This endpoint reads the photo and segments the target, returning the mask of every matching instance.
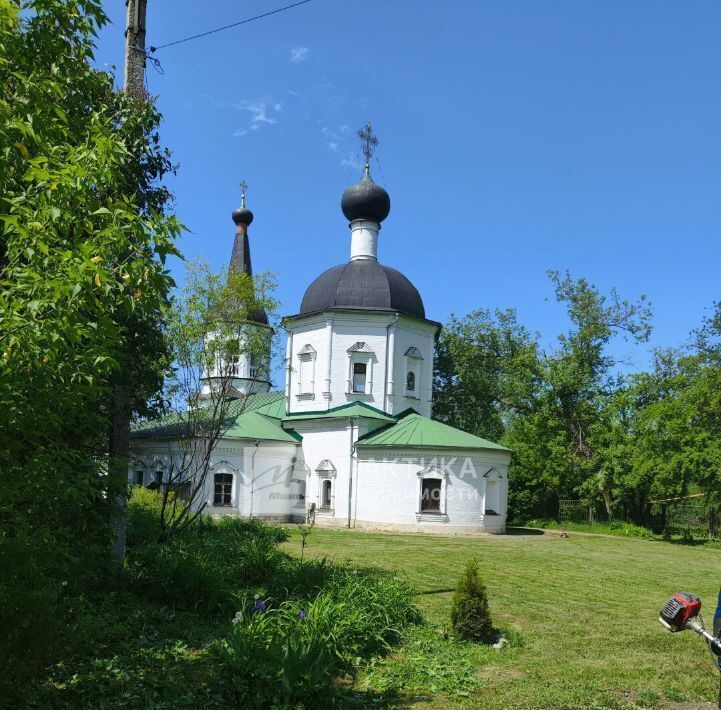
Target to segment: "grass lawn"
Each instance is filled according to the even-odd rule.
[[[417,601],[428,623],[407,633],[405,643],[390,656],[374,663],[360,674],[354,689],[361,704],[394,703],[419,707],[449,707],[457,704],[483,708],[702,707],[716,699],[719,679],[702,639],[691,632],[671,635],[657,621],[659,607],[675,591],[683,590],[701,595],[708,626],[711,622],[721,579],[719,550],[663,542],[574,534],[565,540],[553,535],[523,534],[482,538],[389,534],[315,528],[309,538],[305,556],[324,556],[362,566],[377,566],[403,574],[418,592]],[[484,572],[494,623],[509,633],[512,643],[501,651],[446,639],[441,631],[450,629],[449,612],[453,588],[468,558],[478,556]],[[294,530],[284,548],[295,555],[300,552],[300,535]]]

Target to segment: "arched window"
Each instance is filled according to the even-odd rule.
[[[332,480],[324,480],[322,487],[322,496],[321,507],[325,509],[330,509],[332,506]]]
[[[214,506],[231,506],[232,497],[233,474],[227,473],[216,473],[214,476]]]
[[[416,379],[414,371],[409,371],[407,375],[406,382],[406,390],[409,392],[415,392],[416,386]]]
[[[422,480],[421,505],[421,512],[440,512],[441,508],[441,494],[442,480],[435,478],[426,478]]]
[[[425,516],[429,517],[425,519],[441,519],[447,516],[446,503],[448,479],[448,472],[435,466],[417,472],[419,483],[418,493],[419,497],[416,519],[420,521]]]

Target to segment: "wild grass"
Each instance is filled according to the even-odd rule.
[[[131,529],[123,590],[82,601],[71,620],[71,643],[64,650],[61,661],[53,664],[18,693],[16,705],[74,708],[279,707],[340,703],[337,681],[354,674],[359,663],[388,652],[408,625],[420,620],[411,590],[396,574],[332,563],[322,558],[300,561],[277,547],[289,537],[285,529],[255,521],[227,518],[220,520],[202,519],[175,538],[162,544],[157,541],[155,522],[157,500],[143,490],[134,493],[129,506]]]

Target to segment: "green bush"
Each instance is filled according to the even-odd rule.
[[[328,688],[336,676],[353,671],[359,659],[382,653],[396,640],[407,625],[420,619],[409,588],[397,579],[385,574],[334,568],[326,587],[309,600],[294,599],[274,605],[271,599],[246,600],[233,620],[233,629],[226,646],[228,662],[233,672],[233,682],[245,706],[264,707],[279,703],[284,706],[301,702],[306,705],[327,702]],[[324,564],[321,571],[328,573],[331,566]]]
[[[160,513],[162,505],[162,497],[160,493],[138,485],[132,486],[127,508],[126,539],[128,548],[132,548],[157,541],[160,534]]]
[[[459,582],[452,600],[451,619],[454,630],[461,638],[478,642],[487,641],[493,630],[486,589],[478,569],[478,561],[470,560],[467,564]]]
[[[176,608],[210,615],[232,612],[237,594],[248,588],[266,583],[287,556],[277,549],[278,540],[284,537],[284,531],[259,522],[227,519],[218,522],[202,518],[181,534],[167,542],[146,544],[130,551],[126,561],[126,570],[132,587],[147,597]]]

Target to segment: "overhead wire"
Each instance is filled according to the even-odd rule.
[[[276,14],[280,13],[307,3],[311,2],[311,0],[300,0],[300,1],[265,13],[230,24],[211,30],[193,35],[161,45],[149,47],[149,53],[153,53],[159,50],[213,34],[245,24]]]

